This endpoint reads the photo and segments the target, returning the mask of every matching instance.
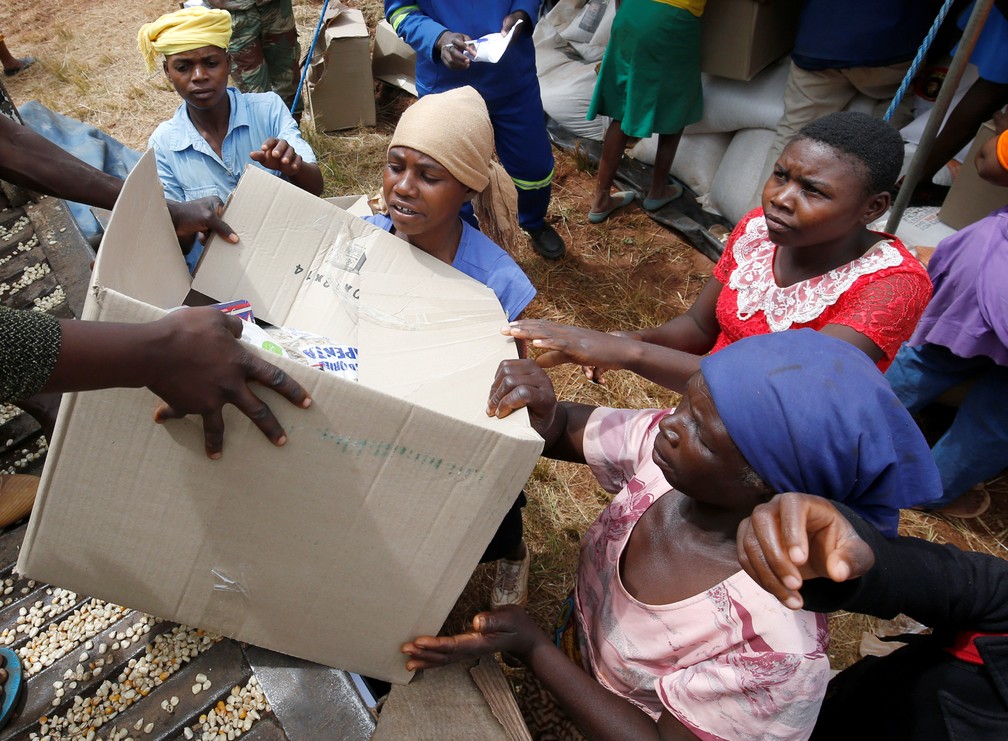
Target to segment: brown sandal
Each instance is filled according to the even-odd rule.
[[[990,495],[985,486],[979,485],[968,490],[955,500],[947,505],[932,511],[945,516],[966,519],[979,517],[987,511],[991,503]]]
[[[6,527],[27,517],[31,512],[40,481],[38,476],[26,474],[0,474],[0,528]]]

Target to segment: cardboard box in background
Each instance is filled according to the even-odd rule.
[[[436,634],[538,458],[543,443],[522,413],[499,421],[484,414],[488,390],[500,359],[516,356],[513,342],[498,332],[507,320],[492,290],[380,229],[257,168],[247,168],[223,215],[242,239],[237,246],[210,240],[192,288],[216,299],[248,298],[258,318],[327,335],[360,347],[360,384],[263,352],[308,389],[314,400],[309,410],[295,408],[271,392],[257,387],[288,433],[287,445],[277,449],[237,409],[226,407],[224,456],[216,462],[205,457],[201,419],[195,416],[156,426],[151,418],[158,399],[147,389],[117,389],[65,395],[18,566],[19,572],[85,594],[306,659],[400,683],[410,679],[398,646],[419,634]],[[130,175],[118,200],[96,263],[84,318],[112,321],[147,321],[180,304],[191,287],[149,151]]]
[[[396,34],[392,26],[385,19],[376,26],[372,56],[372,76],[417,96],[415,77],[416,54],[414,49]]]
[[[771,63],[789,53],[793,48],[802,0],[774,0],[765,6],[752,0],[708,0],[702,19],[701,44],[701,70],[712,75],[747,81]]]
[[[990,183],[979,176],[975,164],[975,158],[980,149],[995,133],[992,121],[987,121],[981,126],[955,179],[938,213],[939,220],[958,230],[983,218],[995,210],[1008,204],[1008,188]]]
[[[375,126],[376,116],[370,54],[370,39],[363,15],[360,10],[348,8],[340,3],[334,3],[326,12],[324,30],[311,58],[306,87],[309,110],[315,122],[316,130],[326,132],[362,126]]]

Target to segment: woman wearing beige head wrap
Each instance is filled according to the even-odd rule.
[[[517,219],[517,193],[513,182],[499,163],[493,160],[494,148],[494,134],[485,102],[474,88],[467,86],[442,93],[422,97],[403,113],[392,137],[389,148],[407,147],[423,153],[437,161],[458,180],[476,193],[473,199],[473,208],[481,231],[512,254],[524,242]]]
[[[385,212],[366,219],[494,289],[510,321],[516,318],[535,295],[535,289],[510,254],[521,243],[516,214],[517,196],[513,183],[501,166],[492,160],[494,145],[493,132],[485,102],[471,86],[422,97],[404,112],[392,136],[383,173],[383,195]],[[460,208],[472,200],[480,231],[461,219]]]
[[[511,179],[491,158],[494,148],[493,132],[485,102],[472,87],[463,87],[442,93],[425,95],[404,112],[392,138],[383,175],[383,194],[388,213],[369,217],[365,220],[397,235],[415,247],[447,263],[493,289],[510,321],[518,318],[537,293],[517,263],[500,245],[513,251],[518,242],[517,195]],[[521,507],[526,503],[522,492],[507,514],[481,560],[498,562],[491,601],[495,606],[526,601],[529,554],[523,539]],[[460,219],[459,208],[472,199],[482,232]]]

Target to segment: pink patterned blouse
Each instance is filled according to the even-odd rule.
[[[702,593],[674,604],[648,605],[635,600],[620,582],[619,561],[635,523],[652,504],[671,489],[651,455],[659,421],[668,411],[598,409],[591,416],[584,432],[584,456],[602,486],[616,496],[583,537],[576,590],[581,652],[595,678],[609,690],[629,700],[655,718],[669,711],[701,739],[806,739],[813,729],[828,679],[826,618],[809,612],[789,610],[741,571]]]

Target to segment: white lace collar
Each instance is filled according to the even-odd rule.
[[[880,240],[860,257],[825,274],[785,287],[778,286],[774,278],[773,265],[776,246],[769,238],[765,217],[759,216],[748,220],[744,231],[734,243],[733,253],[737,266],[729,280],[729,287],[737,292],[737,315],[740,320],[746,321],[759,311],[764,313],[771,332],[788,330],[792,325],[808,323],[819,316],[842,296],[858,278],[901,263],[904,257],[890,240]]]

